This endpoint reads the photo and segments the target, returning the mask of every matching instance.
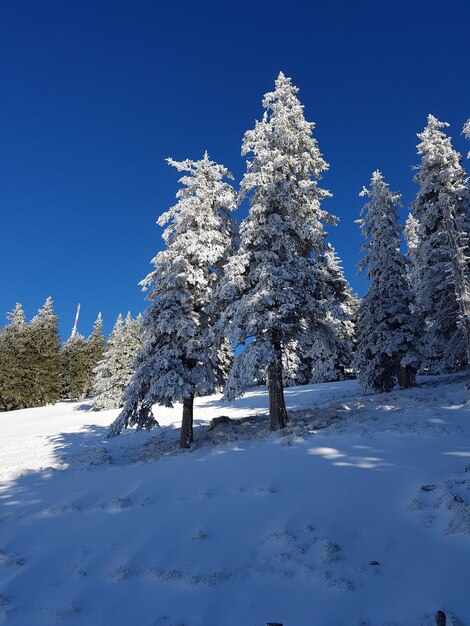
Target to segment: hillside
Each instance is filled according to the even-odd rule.
[[[116,411],[92,412],[86,404],[62,402],[54,406],[0,414],[0,622],[13,626],[60,624],[69,626],[263,626],[270,621],[289,626],[421,626],[435,624],[434,613],[441,608],[455,624],[470,624],[468,585],[470,573],[470,402],[464,376],[422,378],[420,388],[373,396],[360,394],[355,381],[292,388],[285,391],[291,420],[287,432],[268,434],[266,426],[267,394],[263,388],[253,389],[233,405],[224,405],[218,396],[197,399],[195,443],[191,452],[176,451],[180,408],[155,410],[162,428],[147,433],[127,431],[112,441],[103,439]],[[208,430],[208,420],[221,414],[240,420]]]

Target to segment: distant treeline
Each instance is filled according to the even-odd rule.
[[[21,304],[17,304],[13,311],[7,315],[8,324],[0,330],[0,412],[52,404],[61,399],[81,400],[93,393],[98,408],[112,408],[120,406],[123,387],[127,386],[131,373],[131,364],[140,343],[140,317],[133,321],[129,313],[125,321],[120,314],[108,342],[105,339],[101,314],[96,318],[91,335],[86,339],[77,333],[64,343],[60,341],[58,316],[54,312],[52,298],[49,297],[33,319],[27,323]]]

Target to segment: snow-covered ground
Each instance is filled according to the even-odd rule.
[[[463,375],[424,379],[420,388],[376,396],[361,396],[354,381],[296,388],[285,391],[292,422],[285,433],[268,435],[265,423],[267,396],[264,389],[254,389],[232,406],[223,405],[218,396],[199,399],[196,405],[196,444],[190,452],[175,451],[180,409],[156,411],[162,428],[148,433],[127,432],[110,442],[103,438],[117,411],[94,412],[77,403],[0,414],[0,621],[13,626],[37,626],[54,623],[70,626],[262,626],[271,621],[289,626],[432,625],[437,609],[455,617],[455,623],[470,624],[470,470],[470,397]],[[222,414],[246,419],[208,431],[207,421]]]

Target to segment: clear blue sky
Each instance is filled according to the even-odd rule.
[[[97,313],[102,310],[108,333],[118,313],[142,311],[147,304],[137,284],[150,270],[149,262],[163,242],[154,220],[175,201],[177,173],[163,161],[168,155],[178,159],[201,157],[205,151],[231,169],[238,183],[245,167],[239,151],[243,134],[262,114],[261,99],[282,69],[300,88],[307,119],[317,123],[316,136],[330,168],[322,183],[335,195],[323,205],[342,220],[330,238],[343,259],[346,275],[360,294],[365,290],[364,280],[355,276],[361,242],[356,220],[362,203],[357,194],[375,169],[381,169],[393,189],[403,192],[405,209],[416,191],[411,167],[418,162],[416,133],[423,129],[429,112],[450,123],[455,147],[466,154],[469,147],[459,133],[470,114],[470,4],[468,0],[306,1],[179,2],[99,0],[2,0],[0,7],[0,322],[19,300],[30,318],[49,294],[53,297],[65,337],[69,334],[78,301],[83,306],[79,329],[86,336]]]

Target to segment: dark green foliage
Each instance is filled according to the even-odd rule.
[[[53,310],[53,300],[49,297],[34,318],[27,324],[21,304],[17,304],[14,310],[6,316],[10,324],[0,330],[0,412],[44,405],[57,402],[60,398],[83,399],[90,391],[93,370],[102,358],[105,345],[101,313],[98,317],[88,341],[78,334],[70,339],[61,347],[59,332],[59,321]]]
[[[60,397],[60,342],[57,318],[53,311],[52,299],[48,298],[38,314],[30,323],[26,323],[24,312],[20,304],[7,316],[10,323],[0,331],[0,410],[12,410],[38,406],[56,402]]]
[[[49,297],[34,319],[30,323],[30,328],[33,353],[33,359],[32,363],[34,372],[33,386],[35,399],[35,405],[42,405],[54,403],[60,399],[61,395],[60,368],[60,356],[61,344],[59,334],[59,324],[58,319],[53,310],[53,300]]]
[[[89,358],[87,342],[83,336],[77,334],[71,338],[62,346],[61,355],[61,392],[62,398],[83,400],[85,398],[89,389]]]
[[[0,332],[0,403],[2,410],[13,410],[32,406],[28,401],[31,395],[31,384],[29,378],[28,349],[29,345],[28,328],[23,310],[20,304],[17,304],[14,310],[6,316],[10,323]]]

